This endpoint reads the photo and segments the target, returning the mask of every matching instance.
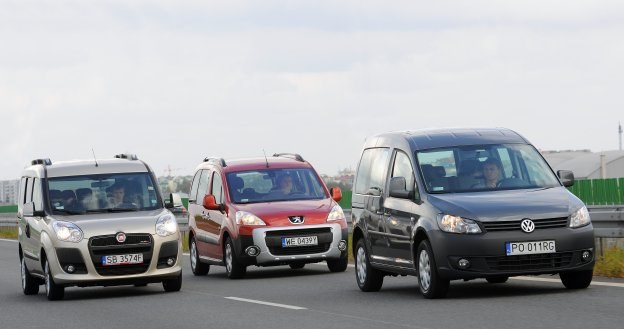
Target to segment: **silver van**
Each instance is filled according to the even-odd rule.
[[[18,205],[18,233],[22,288],[25,295],[38,294],[41,283],[45,285],[48,300],[64,299],[65,287],[74,286],[146,285],[150,283],[162,283],[165,291],[177,291],[181,289],[182,278],[180,233],[174,215],[166,208],[155,175],[148,165],[133,155],[120,154],[113,159],[81,160],[54,163],[48,159],[36,159],[22,171]]]
[[[589,214],[583,202],[565,188],[574,184],[574,175],[568,171],[553,172],[538,150],[519,134],[507,129],[437,129],[383,134],[367,138],[357,170],[352,201],[353,235],[353,250],[356,260],[356,282],[362,291],[376,291],[380,289],[385,275],[413,275],[418,277],[420,290],[425,298],[438,298],[446,295],[451,280],[484,278],[491,283],[504,283],[510,276],[548,274],[558,274],[564,286],[571,289],[586,288],[592,281],[594,261],[594,233]]]

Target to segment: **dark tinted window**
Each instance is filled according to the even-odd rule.
[[[384,185],[384,180],[388,163],[389,153],[389,149],[385,148],[375,148],[364,150],[358,168],[356,180],[355,193],[362,194],[366,194],[371,187],[382,189]]]

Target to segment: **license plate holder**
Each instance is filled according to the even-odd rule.
[[[138,253],[136,254],[130,254],[112,255],[102,256],[102,265],[105,266],[130,265],[131,264],[143,264],[143,253]]]
[[[318,245],[318,236],[302,236],[298,237],[282,237],[281,239],[281,243],[283,248],[293,247],[310,246],[314,246]]]

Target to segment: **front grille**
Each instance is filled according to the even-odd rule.
[[[502,231],[521,231],[521,224],[522,220],[515,220],[513,221],[485,222],[481,222],[487,232]],[[568,217],[559,217],[561,218],[539,219],[532,219],[535,225],[535,230],[547,229],[554,228],[562,228],[567,227],[568,223]]]
[[[291,230],[281,230],[267,231],[265,234],[265,241],[270,253],[277,256],[296,255],[306,254],[321,253],[328,251],[333,240],[333,235],[330,227],[324,228],[311,228]],[[287,247],[283,248],[281,242],[281,237],[300,237],[303,236],[318,236],[318,245],[312,246]]]
[[[98,274],[105,276],[109,276],[126,275],[144,273],[149,267],[153,252],[153,246],[151,234],[126,234],[126,240],[122,243],[117,242],[115,235],[100,236],[92,237],[89,241],[89,250],[92,262]],[[136,254],[143,253],[143,264],[137,264],[102,266],[102,256],[128,254]]]
[[[569,266],[573,257],[573,252],[560,252],[562,253],[539,254],[492,257],[484,257],[489,268],[494,271],[510,271],[514,272],[523,271],[544,270],[557,269],[564,267]]]

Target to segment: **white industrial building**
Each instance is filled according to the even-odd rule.
[[[544,157],[555,171],[560,170],[571,170],[574,174],[576,179],[620,178],[624,177],[624,151],[614,150],[615,151],[592,152],[588,150],[566,150],[564,151],[541,151]]]
[[[18,195],[19,191],[19,180],[6,180],[4,181],[0,181],[0,204],[6,204],[13,205],[17,204]]]

